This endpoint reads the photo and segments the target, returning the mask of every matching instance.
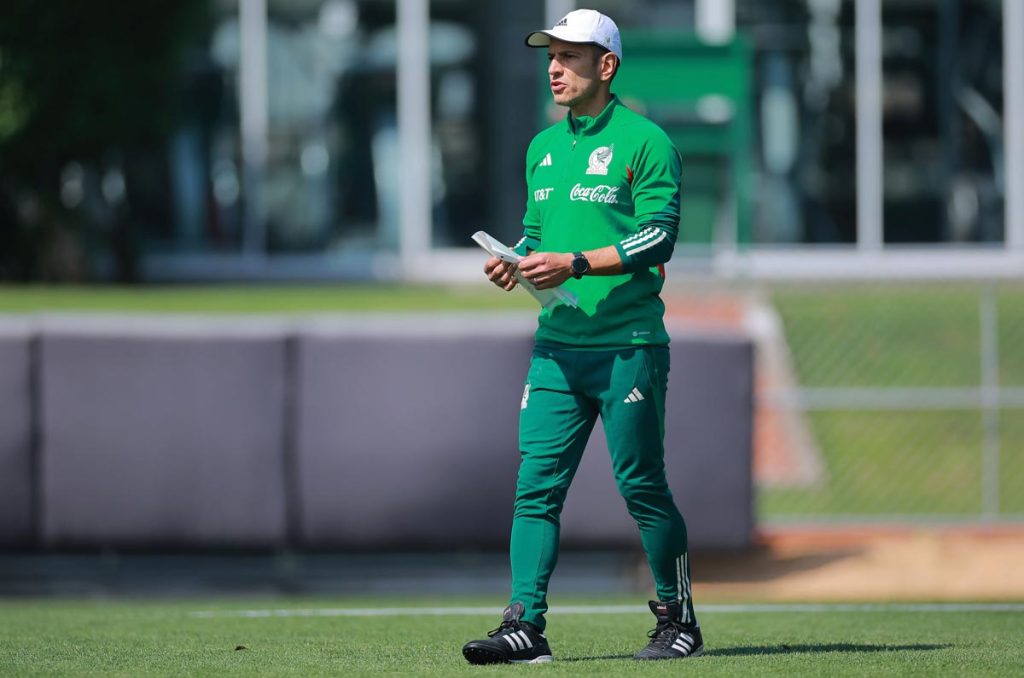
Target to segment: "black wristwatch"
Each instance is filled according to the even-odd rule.
[[[590,263],[582,252],[575,252],[571,264],[572,277],[579,279],[591,269]]]

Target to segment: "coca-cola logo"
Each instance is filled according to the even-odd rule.
[[[617,194],[620,187],[602,184],[591,187],[585,187],[578,183],[571,189],[570,198],[573,201],[586,201],[594,203],[614,204],[618,204]]]

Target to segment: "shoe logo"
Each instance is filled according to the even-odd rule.
[[[635,386],[623,402],[626,403],[633,403],[641,401],[645,399],[641,392]]]
[[[547,153],[543,159],[539,166],[552,166],[552,161],[551,154]]]
[[[520,630],[508,634],[503,637],[506,642],[511,646],[513,650],[518,651],[533,648],[533,644],[530,640],[525,631]]]
[[[530,392],[530,384],[526,383],[522,397],[521,404],[521,410],[527,409]]]
[[[608,175],[608,168],[613,156],[613,145],[611,146],[602,146],[593,151],[589,157],[586,174],[591,175]]]
[[[693,648],[693,638],[687,634],[681,633],[674,642],[671,648],[685,655],[689,654]]]

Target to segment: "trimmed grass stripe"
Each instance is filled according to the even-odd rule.
[[[518,667],[472,667],[462,657],[461,646],[497,625],[498,607],[491,599],[454,597],[366,597],[336,598],[266,599],[148,601],[102,600],[0,600],[0,675],[235,676],[356,676],[390,674],[445,677],[508,674]],[[569,598],[554,607],[548,627],[555,663],[524,669],[552,675],[676,675],[689,672],[702,676],[791,675],[861,676],[865,675],[992,676],[1019,675],[1024,659],[1021,631],[1024,626],[1024,604],[812,605],[706,605],[698,609],[707,647],[705,656],[681,662],[640,663],[630,659],[644,644],[655,619],[634,601],[616,598]]]
[[[1011,612],[1024,613],[1024,603],[923,603],[919,604],[723,604],[701,605],[696,607],[697,614],[714,613],[738,614],[757,613],[820,613],[843,612],[911,612],[940,613],[991,612]],[[221,611],[210,610],[191,612],[190,616],[198,618],[228,618],[351,617],[455,616],[500,615],[503,610],[498,607],[383,607],[379,608],[320,608],[239,610]],[[651,614],[646,606],[632,605],[576,605],[551,608],[547,617],[570,615],[592,615]]]

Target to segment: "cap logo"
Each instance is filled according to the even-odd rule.
[[[567,26],[567,16],[562,18],[559,22],[555,24],[555,27],[563,26]]]

